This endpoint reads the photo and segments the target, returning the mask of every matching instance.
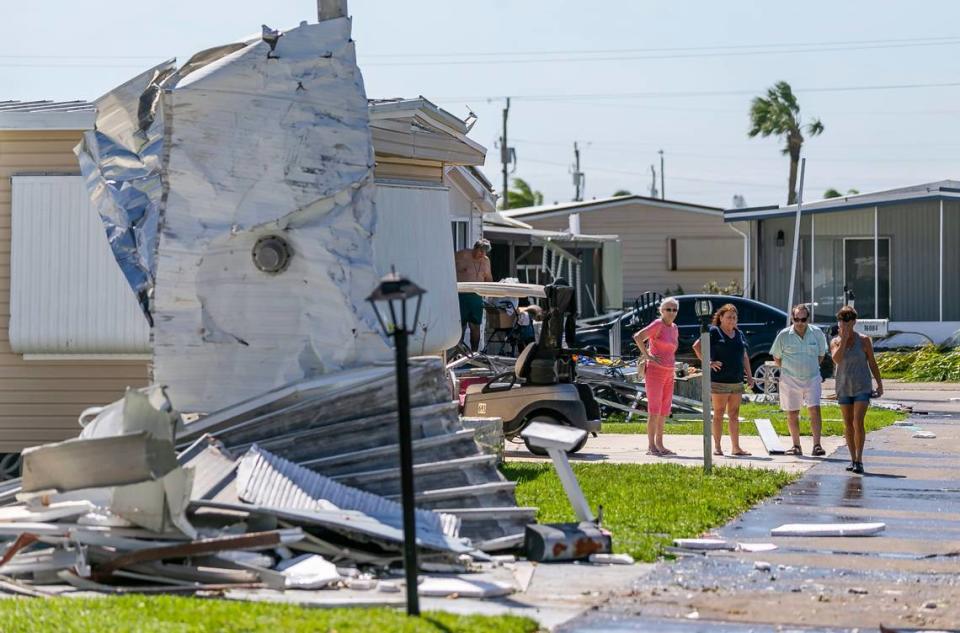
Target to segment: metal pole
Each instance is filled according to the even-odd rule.
[[[400,453],[401,489],[404,541],[404,563],[406,582],[407,610],[408,615],[419,616],[419,605],[417,583],[417,573],[418,569],[417,558],[412,439],[410,411],[409,376],[407,349],[408,345],[408,335],[404,327],[397,328],[394,333],[396,354],[398,418]]]
[[[701,366],[702,372],[703,427],[704,472],[708,474],[712,472],[712,450],[711,441],[712,437],[711,392],[711,383],[710,370],[711,356],[709,327],[706,316],[701,322],[701,338],[700,336],[702,362]]]
[[[664,152],[661,148],[658,152],[660,156],[660,168],[661,186],[661,190],[660,194],[661,199],[665,199],[665,190],[664,167]]]
[[[812,213],[811,218],[810,253],[810,281],[811,285],[810,292],[810,308],[808,316],[812,325],[815,321],[815,235],[815,217]]]
[[[874,270],[875,275],[874,282],[874,319],[880,319],[879,292],[879,251],[878,228],[878,207],[875,205],[874,212]]]
[[[508,145],[507,126],[508,117],[510,106],[510,98],[506,97],[506,105],[503,111],[503,129],[501,139],[501,156],[503,184],[501,208],[505,210],[509,209],[508,188],[508,169],[510,154]]]
[[[803,192],[805,168],[805,158],[801,159],[799,189],[794,232],[793,249],[789,287],[786,310],[787,316],[787,320],[786,327],[789,327],[791,323],[793,300],[795,287],[801,220]]]

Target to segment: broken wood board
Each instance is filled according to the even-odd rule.
[[[727,541],[722,539],[704,538],[680,538],[673,541],[674,546],[679,548],[699,550],[730,550],[734,549],[734,545]]]
[[[761,440],[768,454],[784,454],[785,450],[770,420],[762,419],[755,419],[754,422]]]
[[[787,524],[771,529],[771,536],[798,536],[825,537],[870,536],[884,531],[886,526],[881,522],[872,522],[870,523],[851,523]]]

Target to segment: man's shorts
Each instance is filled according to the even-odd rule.
[[[805,381],[786,376],[781,373],[779,381],[779,396],[781,409],[785,411],[797,411],[804,407],[821,406],[821,379],[819,375]]]
[[[461,324],[473,323],[478,325],[482,323],[484,310],[484,306],[482,297],[474,293],[459,293],[458,296],[461,320]]]

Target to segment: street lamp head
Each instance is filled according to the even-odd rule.
[[[695,301],[695,312],[698,317],[702,318],[710,316],[713,312],[712,303],[709,299],[699,299]]]
[[[379,323],[386,336],[391,336],[401,331],[411,335],[419,319],[419,314],[422,298],[426,291],[408,279],[400,276],[393,270],[382,278],[379,284],[367,298],[373,307]],[[408,324],[407,317],[407,302],[410,298],[416,300],[413,319]],[[385,306],[389,309],[389,324],[385,320],[386,314],[381,312],[380,306]]]

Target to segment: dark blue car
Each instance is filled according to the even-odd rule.
[[[676,360],[699,366],[691,346],[700,335],[700,323],[695,311],[695,302],[702,299],[711,300],[714,310],[729,302],[737,307],[740,328],[747,339],[751,366],[755,369],[771,358],[769,352],[777,333],[787,325],[787,314],[782,310],[754,300],[724,295],[676,295],[680,310],[675,322],[679,329],[679,344]],[[581,348],[591,347],[601,354],[609,354],[609,332],[612,327],[620,325],[622,340],[621,353],[625,356],[638,356],[638,351],[633,341],[633,334],[659,316],[656,301],[649,301],[644,304],[639,303],[612,321],[582,328],[577,331],[577,346]],[[824,377],[832,376],[832,362],[827,354],[820,371]]]

